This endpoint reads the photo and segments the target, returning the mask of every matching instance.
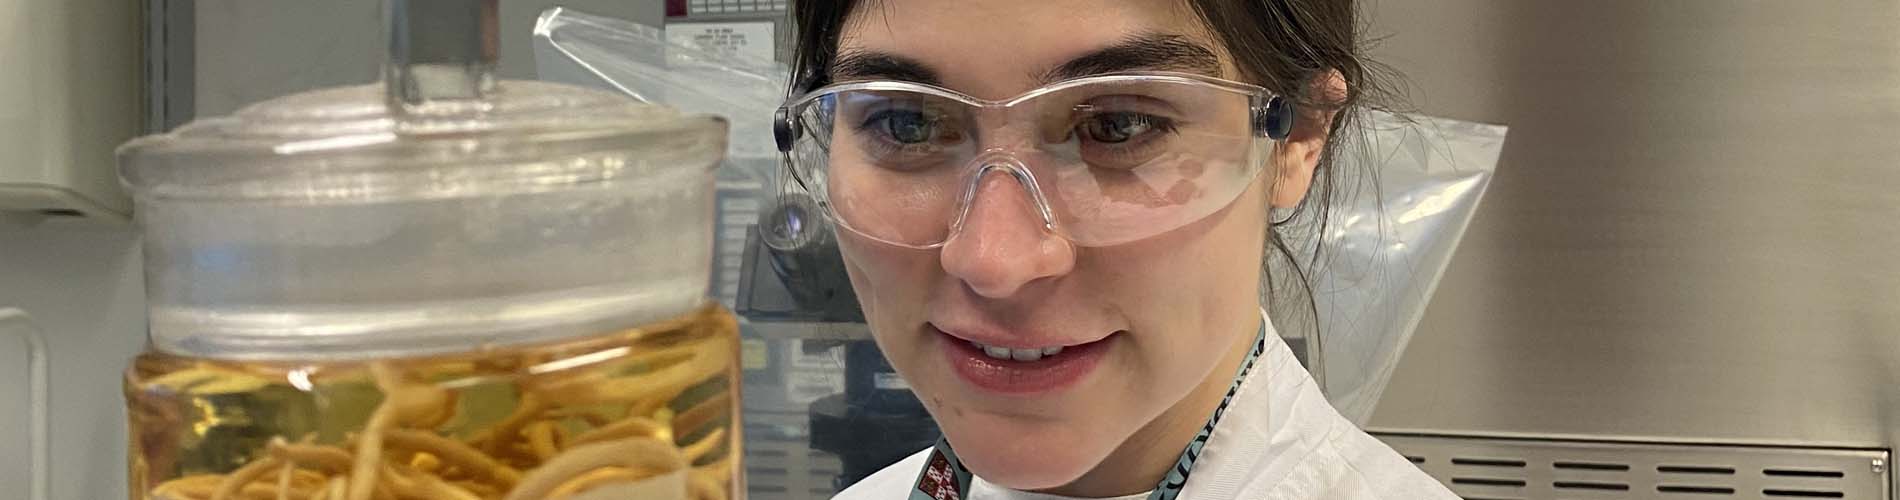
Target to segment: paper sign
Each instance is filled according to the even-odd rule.
[[[734,54],[769,61],[775,58],[774,24],[770,22],[678,22],[665,25],[665,35],[669,43],[698,46],[725,54]]]

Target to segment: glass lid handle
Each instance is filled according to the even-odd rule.
[[[389,102],[393,107],[407,110],[440,100],[478,100],[494,90],[498,49],[498,0],[385,0],[388,52],[385,80]]]

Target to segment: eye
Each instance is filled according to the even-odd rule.
[[[1127,170],[1142,167],[1175,145],[1172,139],[1178,123],[1170,117],[1136,111],[1115,111],[1101,110],[1079,117],[1072,128],[1079,157],[1091,167],[1114,170]]]
[[[888,107],[866,113],[857,123],[854,142],[867,165],[873,165],[888,170],[916,172],[940,166],[953,157],[957,147],[965,142],[961,120],[957,117],[928,107]]]
[[[921,144],[929,141],[933,138],[937,123],[921,111],[911,110],[884,110],[874,114],[865,121],[865,128],[881,134],[896,143],[906,145]]]
[[[1084,119],[1078,126],[1078,133],[1091,142],[1110,144],[1124,143],[1164,126],[1164,119],[1150,115],[1126,112],[1099,113]]]

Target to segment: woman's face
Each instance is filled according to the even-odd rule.
[[[1253,339],[1259,319],[1257,293],[1272,173],[1260,175],[1233,204],[1207,218],[1155,237],[1112,247],[1078,247],[1046,230],[1023,186],[1004,174],[981,179],[960,233],[940,249],[918,250],[885,245],[841,230],[839,237],[850,276],[880,348],[923,400],[967,466],[987,480],[1018,489],[1049,489],[1075,482],[1152,425],[1192,391],[1224,391],[1232,373],[1214,373],[1237,347]],[[877,64],[840,65],[836,80],[923,79],[984,99],[1005,99],[1045,84],[1040,76],[1077,59],[1110,54],[1103,71],[1187,70],[1235,80],[1233,64],[1186,5],[1160,1],[1014,0],[958,1],[882,0],[863,2],[844,25],[839,53]],[[1171,51],[1128,45],[1141,40],[1170,39],[1201,46],[1216,56],[1213,67],[1184,68],[1170,62]],[[1064,347],[1060,353],[1030,361],[997,360],[972,344],[1033,349]],[[1156,443],[1177,455],[1182,443]],[[1198,427],[1206,412],[1194,412],[1192,425]],[[1286,153],[1278,150],[1269,162],[1281,163]]]

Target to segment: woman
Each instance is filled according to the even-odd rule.
[[[1333,136],[1365,90],[1351,0],[964,0],[794,1],[798,41],[793,100],[782,110],[779,139],[798,184],[824,203],[838,231],[847,269],[877,343],[941,426],[945,440],[866,479],[839,495],[848,499],[954,498],[1421,499],[1456,497],[1333,411],[1258,306],[1266,247],[1283,248],[1269,209],[1296,210],[1329,179]]]

